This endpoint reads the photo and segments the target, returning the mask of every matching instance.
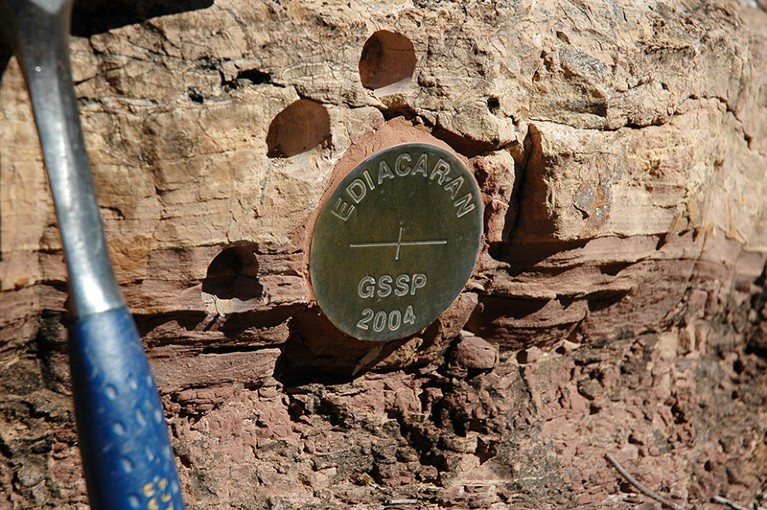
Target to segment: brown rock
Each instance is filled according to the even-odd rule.
[[[115,271],[141,331],[164,397],[189,508],[354,508],[416,498],[423,507],[628,508],[617,474],[602,460],[612,450],[644,484],[697,507],[722,493],[748,506],[767,476],[765,458],[764,320],[764,269],[767,256],[767,102],[767,12],[738,2],[655,3],[540,0],[515,2],[320,2],[312,0],[246,3],[225,0],[164,7],[140,3],[78,2],[71,48],[77,94]],[[325,195],[355,165],[383,147],[410,141],[432,143],[458,154],[478,179],[485,209],[485,241],[474,275],[452,307],[416,337],[375,347],[339,334],[317,308],[306,276],[313,219]],[[18,65],[0,44],[0,452],[0,507],[75,509],[86,505],[68,395],[65,329],[66,271],[31,112]],[[743,438],[722,447],[717,438]]]
[[[519,352],[517,355],[517,361],[521,364],[528,364],[533,363],[539,360],[543,356],[543,352],[539,347],[533,346]]]
[[[456,345],[453,354],[453,360],[458,364],[470,370],[490,370],[494,368],[498,361],[498,351],[493,345],[479,337],[471,334],[462,334],[460,340]]]

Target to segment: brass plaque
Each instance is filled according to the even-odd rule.
[[[310,255],[310,274],[313,288],[320,307],[332,323],[342,331],[359,339],[387,341],[415,334],[435,320],[459,295],[472,273],[480,246],[482,230],[482,206],[476,180],[457,158],[443,149],[428,144],[404,144],[389,148],[370,157],[353,170],[332,193],[318,217],[313,236]]]

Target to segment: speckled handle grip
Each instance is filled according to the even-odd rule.
[[[89,316],[76,322],[69,330],[70,357],[78,434],[91,507],[95,510],[180,510],[184,508],[176,469],[158,392],[134,322],[128,310],[125,307]]]

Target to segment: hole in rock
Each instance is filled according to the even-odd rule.
[[[201,92],[195,87],[189,87],[187,90],[187,94],[190,100],[196,103],[200,104],[204,103],[205,98]]]
[[[372,90],[376,90],[411,78],[415,70],[416,62],[416,56],[413,44],[407,37],[393,32],[382,30],[374,33],[364,44],[359,64],[360,79],[364,87]]]
[[[492,113],[498,113],[498,112],[500,108],[500,101],[498,97],[492,96],[488,98],[486,102],[488,110]]]
[[[320,104],[310,100],[301,99],[289,105],[273,119],[269,127],[266,141],[268,150],[267,156],[271,158],[284,157],[291,157],[309,150],[319,145],[327,146],[331,141],[330,118],[326,109]]]
[[[244,301],[261,298],[264,289],[258,280],[258,273],[259,265],[255,254],[256,248],[255,243],[247,242],[238,242],[222,250],[209,265],[206,276],[202,283],[202,294],[212,296],[218,299],[238,299]]]
[[[253,85],[270,83],[272,78],[269,73],[263,72],[257,69],[247,69],[249,70],[244,70],[238,73],[235,80],[245,80],[250,81]]]

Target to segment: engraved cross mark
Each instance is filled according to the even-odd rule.
[[[395,260],[398,261],[400,256],[401,248],[404,246],[418,246],[441,245],[446,245],[448,240],[436,240],[414,241],[402,241],[403,235],[404,227],[400,226],[397,242],[381,242],[359,243],[350,243],[350,248],[390,247],[396,247]]]

